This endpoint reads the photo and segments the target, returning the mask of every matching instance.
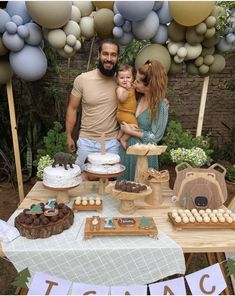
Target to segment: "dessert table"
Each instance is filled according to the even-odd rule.
[[[45,239],[29,240],[22,237],[16,239],[14,243],[3,243],[3,254],[11,260],[19,270],[25,265],[34,271],[53,272],[53,275],[64,278],[68,277],[64,271],[71,272],[70,280],[94,284],[116,285],[121,284],[141,284],[148,283],[173,274],[185,272],[185,264],[182,251],[187,253],[235,252],[235,240],[234,229],[185,229],[178,232],[168,220],[168,212],[178,206],[171,201],[172,192],[166,184],[162,184],[163,202],[159,209],[138,209],[134,216],[152,216],[158,228],[159,239],[155,240],[149,237],[110,237],[92,238],[84,242],[83,238],[84,218],[89,215],[84,212],[75,214],[75,224],[61,234]],[[41,182],[37,182],[28,194],[10,220],[13,224],[14,218],[18,213],[20,209],[26,208],[37,202],[45,202],[55,194],[44,187]],[[118,209],[118,201],[113,199],[109,196],[103,196],[104,210],[101,216],[120,216]],[[79,186],[70,190],[69,195],[73,197],[90,192],[97,182],[84,182]],[[77,265],[77,274],[74,268]],[[86,264],[80,264],[83,260]],[[94,211],[93,216],[98,214]],[[163,253],[163,257],[158,255]],[[68,271],[67,266],[71,266]]]

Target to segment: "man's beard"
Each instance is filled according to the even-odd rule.
[[[100,59],[99,60],[98,69],[99,69],[101,73],[105,76],[110,77],[114,76],[115,73],[117,68],[117,64],[110,63],[114,66],[113,67],[112,69],[105,69]]]

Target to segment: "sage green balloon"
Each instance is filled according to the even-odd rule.
[[[195,27],[195,29],[196,33],[200,35],[204,35],[206,33],[207,29],[207,27],[205,23],[203,22],[199,24]]]
[[[198,69],[193,62],[188,62],[186,65],[186,69],[187,73],[191,74],[192,75],[198,75],[200,74]]]
[[[209,66],[208,66],[204,64],[200,66],[198,70],[199,70],[200,74],[202,74],[203,75],[208,73],[209,71]]]
[[[206,55],[204,58],[204,64],[208,65],[208,66],[212,65],[215,59],[213,55]]]
[[[113,20],[114,14],[112,10],[105,8],[101,8],[95,13],[94,17],[95,29],[100,39],[112,38],[112,31],[114,27],[114,24]]]
[[[29,13],[33,20],[43,27],[51,29],[59,28],[66,24],[70,18],[72,9],[72,1],[26,1],[25,3]]]
[[[205,22],[208,28],[211,28],[215,26],[216,24],[216,17],[215,17],[211,15],[205,20]]]
[[[8,61],[4,60],[0,60],[0,85],[6,84],[11,78],[13,74],[11,67]]]
[[[152,59],[158,60],[165,68],[166,72],[168,72],[170,68],[171,62],[171,58],[169,53],[167,49],[163,46],[159,44],[153,44],[145,46],[142,50],[141,48],[140,52],[137,55],[135,62],[135,65],[136,69],[137,69],[147,61],[147,60]]]
[[[214,46],[212,47],[208,47],[210,48],[203,47],[202,49],[201,56],[204,57],[207,55],[213,55],[215,51],[215,47]]]
[[[222,72],[225,67],[226,62],[224,57],[221,55],[217,54],[215,55],[214,56],[214,61],[212,65],[210,66],[209,71],[211,73],[218,73]]]
[[[202,42],[204,38],[204,36],[202,35],[197,34],[196,29],[195,31],[195,27],[189,27],[186,32],[186,39],[189,44],[194,45],[195,45]]]
[[[168,72],[169,75],[174,75],[182,73],[183,69],[183,63],[175,63],[174,60],[171,60],[171,63],[170,68]]]
[[[66,36],[65,32],[61,29],[54,29],[56,30],[51,30],[48,32],[47,39],[51,46],[56,49],[59,49],[64,47],[66,43]]]
[[[168,29],[168,35],[171,40],[175,42],[180,42],[185,40],[185,37],[186,27],[179,24],[174,21],[172,21],[169,26]]]
[[[203,65],[204,60],[202,56],[199,56],[194,62],[194,63],[197,67],[201,67],[199,66]]]
[[[204,36],[206,36],[204,37],[208,39],[211,38],[215,35],[216,32],[215,27],[211,27],[213,28],[208,28]]]
[[[217,44],[218,40],[214,35],[213,37],[208,39],[206,38],[204,39],[202,43],[203,47],[205,47],[209,48],[215,46]]]

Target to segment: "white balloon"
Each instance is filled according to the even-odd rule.
[[[151,11],[146,17],[144,20],[132,23],[132,31],[135,37],[140,40],[149,39],[153,38],[156,34],[159,26],[159,19],[157,15],[154,11]]]
[[[73,1],[73,5],[74,5],[79,8],[82,17],[87,16],[89,16],[92,12],[94,9],[94,7],[91,1]]]
[[[195,45],[190,45],[189,43],[185,43],[184,47],[185,47],[187,51],[187,55],[186,55],[185,59],[189,60],[193,60],[197,58],[201,54],[202,50],[202,45],[200,43]]]
[[[72,8],[70,20],[72,20],[78,23],[80,22],[81,18],[81,14],[80,10],[77,6],[73,5],[72,4]]]
[[[27,81],[34,81],[38,80],[42,78],[46,72],[47,68],[47,59],[44,53],[40,47],[25,45],[23,49],[20,51],[15,53],[13,52],[10,53],[9,58],[11,66],[15,74],[21,78]]]
[[[53,29],[55,30],[51,30],[48,32],[47,39],[50,44],[53,48],[59,49],[64,47],[66,43],[66,36],[65,32],[61,29]]]
[[[64,46],[64,52],[67,54],[72,54],[73,52],[73,48],[67,44]]]
[[[90,16],[84,16],[86,17],[82,17],[80,23],[81,35],[88,39],[92,38],[95,34],[95,27],[94,18]]]
[[[66,41],[69,46],[74,47],[76,43],[76,41],[77,41],[75,36],[71,34],[67,36]]]
[[[74,45],[74,50],[77,51],[81,48],[81,42],[78,40],[77,39],[75,46]]]
[[[81,33],[81,30],[79,26],[76,22],[70,20],[63,28],[63,29],[66,34],[67,35],[72,34],[77,38],[79,38]]]

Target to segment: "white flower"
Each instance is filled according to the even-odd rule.
[[[202,149],[198,147],[194,147],[190,149],[180,148],[171,150],[170,153],[171,158],[173,162],[178,164],[179,163],[184,162],[184,161],[189,163],[190,164],[194,167],[200,167],[206,163],[207,162],[207,158],[206,154],[203,149]]]
[[[39,160],[37,168],[37,177],[41,179],[43,179],[43,171],[45,167],[52,165],[53,161],[54,162],[49,155],[45,155],[47,156],[42,156]]]

